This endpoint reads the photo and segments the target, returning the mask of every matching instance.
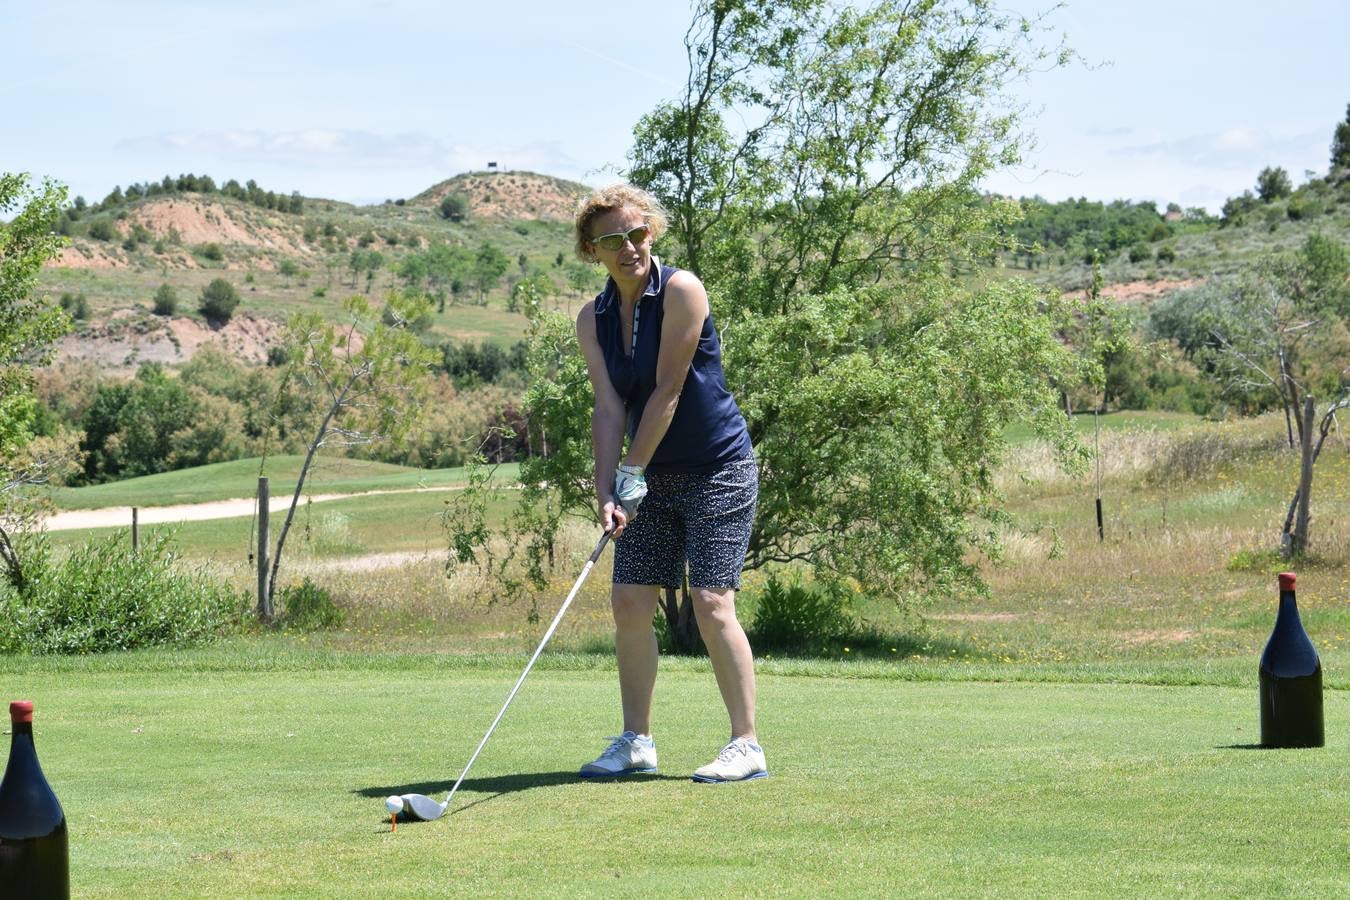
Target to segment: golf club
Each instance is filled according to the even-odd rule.
[[[410,819],[428,821],[440,818],[449,808],[450,803],[473,764],[491,736],[539,656],[559,625],[568,608],[610,539],[610,532],[604,532],[569,593],[545,633],[533,655],[507,697],[499,712],[448,794],[444,802],[438,802],[425,795],[412,793],[400,795],[405,815]]]

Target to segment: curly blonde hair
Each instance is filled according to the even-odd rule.
[[[668,226],[668,215],[658,200],[648,192],[630,185],[620,183],[598,189],[581,200],[578,206],[574,222],[575,254],[581,261],[597,264],[599,258],[593,253],[591,227],[596,218],[611,211],[628,208],[639,211],[651,229],[653,241],[659,239]]]

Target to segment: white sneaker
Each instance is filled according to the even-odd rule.
[[[656,772],[657,756],[653,739],[649,736],[640,736],[631,731],[625,731],[622,735],[609,738],[611,744],[597,759],[581,767],[579,773],[580,777],[612,777],[640,773]]]
[[[714,761],[698,769],[693,773],[692,778],[695,782],[714,783],[749,780],[768,776],[763,750],[759,745],[744,738],[735,738],[725,746]]]

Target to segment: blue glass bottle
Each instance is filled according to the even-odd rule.
[[[69,862],[66,817],[39,764],[33,740],[33,705],[31,701],[15,701],[10,704],[11,728],[11,749],[3,779],[0,783],[0,896],[31,898],[69,898]]]
[[[1295,573],[1279,574],[1279,608],[1273,630],[1260,660],[1259,675],[1261,745],[1268,747],[1289,748],[1325,746],[1321,663],[1314,647],[1300,620],[1296,604]]]

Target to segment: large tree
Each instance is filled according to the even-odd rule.
[[[34,423],[38,405],[33,393],[32,368],[49,360],[55,340],[69,329],[69,317],[34,290],[40,268],[57,254],[66,241],[53,230],[67,195],[64,187],[46,180],[35,188],[27,174],[1,173],[0,178],[0,563],[10,581],[22,580],[22,568],[9,535],[15,528],[22,528],[31,509],[25,502],[25,488],[45,480],[66,461],[68,454],[50,442],[35,442]]]
[[[981,2],[875,2],[861,10],[819,0],[708,0],[699,4],[686,37],[689,73],[682,96],[645,115],[636,127],[629,178],[658,195],[671,213],[671,229],[658,252],[703,278],[722,334],[727,377],[749,423],[761,474],[760,505],[746,564],[805,563],[821,578],[847,581],[871,593],[909,600],[925,590],[981,586],[971,550],[995,554],[1001,513],[992,475],[1004,451],[1003,428],[1014,419],[1030,420],[1072,460],[1077,449],[1057,402],[1057,386],[1081,380],[1083,362],[1059,339],[1071,310],[1023,282],[970,277],[989,259],[1017,210],[1016,203],[984,200],[978,185],[994,168],[1016,162],[1022,138],[1007,89],[1035,67],[1061,59],[1039,45],[1039,25],[1007,17]],[[588,387],[575,349],[559,327],[536,327],[536,362],[548,361],[528,399],[531,424],[547,425],[551,459],[526,462],[522,481],[559,488],[560,508],[586,501]],[[674,629],[688,628],[687,601],[666,596],[666,614]]]

